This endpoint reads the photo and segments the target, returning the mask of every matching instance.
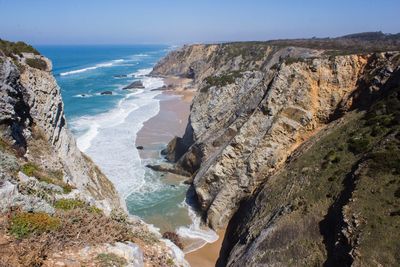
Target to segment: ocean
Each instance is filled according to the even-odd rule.
[[[136,137],[144,122],[157,115],[160,109],[160,91],[150,91],[164,85],[162,78],[147,77],[153,66],[174,47],[163,45],[138,45],[86,46],[35,46],[41,53],[53,61],[53,72],[61,89],[68,126],[76,138],[79,149],[90,156],[94,161],[113,183],[121,197],[125,201],[128,211],[132,214],[152,223],[163,231],[176,231],[183,237],[191,239],[191,244],[187,250],[192,250],[202,246],[206,242],[212,242],[218,238],[214,232],[200,227],[200,219],[187,205],[185,201],[187,186],[182,183],[172,186],[164,181],[161,174],[153,171],[144,166],[149,163],[156,163],[162,160],[161,156],[146,162],[142,160],[136,147]],[[123,90],[131,82],[141,80],[145,89]],[[110,90],[112,94],[100,94]]]

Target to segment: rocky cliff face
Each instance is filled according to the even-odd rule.
[[[361,196],[356,185],[360,180],[364,191],[369,186],[366,173],[370,162],[366,151],[356,152],[358,146],[368,142],[367,148],[376,147],[376,153],[385,149],[385,142],[389,140],[398,141],[376,133],[372,140],[365,141],[357,136],[357,131],[369,131],[358,122],[362,117],[360,109],[371,106],[380,93],[393,90],[397,86],[400,54],[396,52],[362,53],[305,48],[293,47],[278,42],[273,44],[249,43],[186,46],[179,50],[171,53],[155,67],[153,74],[192,77],[194,86],[199,90],[192,103],[189,122],[184,137],[176,139],[168,147],[170,153],[176,155],[179,150],[176,166],[192,173],[192,185],[197,195],[200,207],[209,226],[216,228],[226,225],[235,213],[234,219],[230,222],[219,261],[220,265],[273,266],[339,264],[362,266],[375,261],[382,264],[399,262],[392,248],[387,257],[374,254],[369,257],[361,258],[372,251],[373,239],[359,237],[368,233],[360,221],[374,221],[373,226],[381,228],[373,234],[383,246],[387,242],[396,247],[392,237],[378,237],[385,224],[395,227],[396,217],[390,217],[385,223],[374,225],[377,218],[361,211],[370,205],[367,195]],[[383,205],[385,194],[389,194],[393,206],[385,206],[385,216],[396,210],[397,200],[393,196],[396,186],[380,189],[382,194],[375,200]],[[398,174],[391,175],[389,170],[388,179],[381,183],[399,183]],[[340,127],[341,122],[352,128],[353,139],[348,139],[349,132]],[[317,179],[325,177],[328,182],[324,183]],[[361,197],[356,201],[352,198],[353,194]],[[342,151],[344,155],[336,156],[337,150]],[[330,164],[335,165],[336,170],[329,168]],[[399,115],[389,113],[391,118]],[[390,122],[398,125],[397,120]]]
[[[266,178],[265,182],[252,197],[243,202],[229,224],[218,264],[220,266],[291,266],[397,266],[400,261],[398,252],[399,246],[398,235],[400,184],[400,134],[400,69],[398,60],[395,71],[383,79],[372,78],[374,85],[364,80],[364,85],[369,84],[369,92],[376,96],[375,101],[365,95],[356,100],[370,102],[370,107],[363,109],[357,109],[330,123],[295,150],[279,172]],[[384,69],[377,69],[370,74],[385,73]]]
[[[51,62],[39,55],[24,53],[14,63],[9,57],[1,57],[0,72],[0,84],[1,88],[0,97],[0,118],[2,139],[12,145],[29,161],[47,170],[62,172],[63,180],[80,191],[82,197],[102,208],[109,213],[112,209],[121,207],[119,198],[113,186],[92,161],[78,150],[74,138],[67,128],[60,91],[60,89],[51,73]],[[45,64],[41,70],[25,63],[29,59],[36,59]]]
[[[51,73],[51,62],[40,54],[32,47],[21,42],[15,43],[0,40],[0,248],[0,266],[167,266],[187,266],[181,250],[168,240],[162,240],[161,235],[136,217],[127,215],[114,187],[108,179],[88,157],[79,151],[65,121],[60,89]]]
[[[217,45],[194,45],[172,53],[154,69],[154,73],[166,75],[186,75],[190,69],[195,72],[195,86],[199,87],[199,92],[193,101],[189,124],[184,137],[178,145],[186,147],[187,151],[178,161],[178,165],[194,173],[193,182],[202,210],[206,213],[209,225],[215,228],[225,225],[242,199],[252,193],[259,183],[265,180],[265,176],[276,172],[295,148],[325,125],[345,111],[351,105],[353,92],[357,89],[360,78],[368,62],[374,60],[371,55],[322,56],[322,51],[302,48],[279,48],[271,46]],[[384,54],[373,57],[385,58]]]

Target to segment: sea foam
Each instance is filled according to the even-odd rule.
[[[184,201],[182,204],[188,209],[189,216],[193,223],[189,226],[183,226],[179,227],[176,231],[179,236],[183,239],[187,239],[189,241],[189,245],[185,248],[184,252],[189,253],[195,251],[199,249],[208,243],[213,243],[217,241],[219,237],[217,233],[211,229],[202,225],[202,221],[200,216],[196,213],[194,209]]]
[[[154,98],[160,93],[149,90],[163,86],[163,82],[161,78],[145,77],[143,75],[142,79],[145,89],[137,90],[128,94],[117,103],[116,107],[107,112],[98,114],[91,116],[82,116],[75,120],[71,123],[74,130],[79,133],[77,140],[78,147],[90,156],[114,184],[122,199],[124,199],[132,193],[140,190],[145,184],[144,176],[145,172],[144,166],[142,166],[140,157],[135,145],[136,136],[138,132],[142,127],[144,122],[156,115],[159,111],[159,100]],[[146,73],[142,69],[140,73]]]
[[[65,72],[60,73],[60,76],[65,76],[69,75],[82,73],[90,70],[94,70],[99,68],[110,67],[111,67],[117,64],[124,62],[124,59],[117,59],[112,61],[98,64],[89,67],[71,71]]]

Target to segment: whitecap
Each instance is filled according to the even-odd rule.
[[[103,113],[90,116],[83,116],[72,121],[71,125],[78,136],[77,141],[78,147],[90,156],[114,184],[122,199],[126,199],[131,193],[140,191],[141,188],[145,186],[146,182],[144,178],[145,174],[145,168],[142,164],[140,157],[135,145],[136,135],[143,126],[143,123],[155,115],[159,112],[159,100],[154,98],[160,93],[155,91],[147,90],[146,89],[154,89],[163,85],[163,80],[159,78],[147,77],[143,77],[143,82],[145,89],[140,89],[125,95],[125,97],[119,101],[115,108]],[[139,70],[143,74],[143,70]]]
[[[64,76],[76,74],[86,72],[86,71],[98,69],[98,68],[111,67],[119,63],[124,62],[124,59],[119,59],[108,62],[97,64],[93,66],[71,71],[65,72],[60,73],[60,76]]]
[[[184,205],[188,210],[189,217],[190,217],[193,223],[189,226],[183,226],[179,227],[176,231],[179,236],[183,239],[187,239],[189,241],[189,245],[185,248],[184,252],[189,253],[195,251],[199,249],[208,243],[213,243],[217,241],[219,237],[217,233],[211,229],[207,227],[202,225],[202,221],[201,218],[192,207],[187,204],[186,200],[180,205]]]
[[[144,69],[140,69],[137,71],[127,75],[128,77],[141,78],[142,78],[150,74],[152,70],[152,68],[148,68]]]
[[[80,94],[78,94],[73,96],[73,97],[80,98],[88,98],[94,96],[92,94],[84,93]]]

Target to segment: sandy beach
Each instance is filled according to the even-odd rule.
[[[162,93],[157,97],[160,101],[160,112],[154,117],[145,122],[143,127],[138,133],[135,145],[144,147],[139,152],[142,160],[158,157],[161,149],[175,136],[181,136],[184,134],[190,111],[190,106],[195,93],[190,87],[191,80],[174,77],[168,77],[164,79],[165,86]],[[191,266],[205,267],[214,266],[218,257],[224,234],[224,230],[217,233],[221,237],[215,242],[204,246],[198,250],[187,254],[186,257]],[[178,182],[186,178],[170,174],[165,174],[165,178],[172,182]]]
[[[216,232],[218,233],[219,238],[216,242],[207,244],[198,250],[192,252],[185,255],[185,259],[189,262],[192,267],[214,267],[219,256],[219,254],[222,244],[225,232],[225,230],[220,230]]]
[[[166,144],[176,136],[183,136],[187,124],[190,111],[190,105],[195,93],[192,89],[185,89],[189,87],[190,79],[183,79],[175,77],[164,78],[164,82],[167,89],[163,90],[161,94],[157,97],[160,101],[160,110],[158,114],[144,123],[144,125],[138,133],[136,141],[137,146],[143,146],[144,150],[140,150],[140,158],[144,159],[157,156],[160,152],[160,147]]]

